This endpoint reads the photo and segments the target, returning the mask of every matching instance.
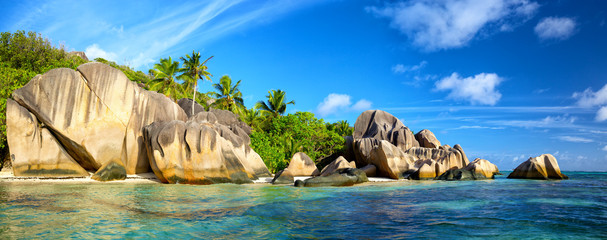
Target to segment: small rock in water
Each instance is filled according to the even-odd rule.
[[[98,181],[105,181],[122,180],[126,179],[126,169],[120,160],[115,159],[108,162],[101,167],[91,178]]]

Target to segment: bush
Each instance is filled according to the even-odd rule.
[[[309,112],[298,112],[295,114],[290,114],[286,116],[274,118],[266,128],[265,131],[254,131],[251,137],[251,146],[262,158],[268,167],[272,172],[276,172],[285,168],[288,164],[293,154],[300,151],[305,153],[312,159],[316,160],[334,153],[343,151],[344,143],[344,139],[337,133],[326,128],[324,120],[315,118],[314,114]]]

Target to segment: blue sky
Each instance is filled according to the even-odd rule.
[[[510,170],[529,157],[550,153],[556,156],[563,170],[607,171],[607,2],[598,0],[572,1],[495,0],[393,1],[260,1],[194,1],[190,2],[144,1],[3,1],[0,8],[0,31],[30,30],[39,32],[56,44],[63,44],[70,50],[85,51],[90,58],[103,57],[145,71],[161,58],[170,56],[174,59],[196,50],[204,56],[215,56],[208,64],[214,82],[226,74],[241,81],[247,107],[264,98],[270,88],[287,91],[287,99],[297,101],[288,111],[311,111],[328,121],[348,120],[352,125],[360,113],[367,109],[379,109],[391,112],[414,131],[430,129],[443,144],[461,144],[470,158],[480,157],[490,160],[503,170]],[[212,89],[207,81],[199,86],[203,93]]]

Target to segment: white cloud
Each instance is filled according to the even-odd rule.
[[[602,106],[597,112],[595,120],[601,122],[607,120],[607,106]]]
[[[426,61],[423,61],[419,63],[419,64],[411,66],[406,66],[402,64],[398,64],[392,67],[392,72],[396,74],[400,74],[408,72],[413,72],[419,70],[428,64]]]
[[[607,151],[607,145],[605,145],[602,149],[603,151]]]
[[[436,90],[441,91],[450,91],[448,98],[456,100],[464,100],[468,101],[472,104],[490,105],[494,105],[501,99],[501,93],[495,88],[504,80],[495,73],[484,73],[478,74],[473,77],[462,78],[457,73],[453,73],[451,76],[443,78],[435,83]]]
[[[352,106],[351,100],[351,96],[344,94],[330,93],[318,106],[316,112],[321,116],[325,116],[340,113],[338,112],[357,111],[362,111],[370,109],[373,103],[364,99],[359,100]]]
[[[572,97],[578,99],[577,105],[584,107],[589,107],[607,104],[607,84],[605,84],[601,89],[596,92],[592,91],[592,89],[588,87],[585,91],[581,92],[574,92]]]
[[[112,52],[108,52],[102,49],[97,45],[99,44],[94,44],[89,46],[85,49],[85,53],[87,57],[91,60],[93,60],[96,58],[102,58],[107,60],[116,62],[117,60],[117,54]]]
[[[385,17],[391,19],[391,26],[406,35],[416,46],[429,51],[462,47],[476,37],[481,30],[506,31],[513,29],[517,25],[530,19],[535,13],[540,4],[526,0],[453,0],[437,1],[416,0],[405,2],[389,3],[382,7],[366,7],[366,11],[380,17]]]
[[[331,93],[325,98],[323,102],[318,105],[317,112],[322,116],[324,116],[332,114],[338,111],[339,110],[343,110],[347,108],[351,105],[350,96],[345,94],[341,94]]]
[[[569,142],[582,143],[588,143],[593,142],[593,140],[585,138],[572,136],[558,136],[560,137],[556,137],[556,139],[563,141]]]
[[[362,99],[358,101],[352,106],[352,110],[357,111],[363,111],[371,109],[372,105],[372,102],[369,101],[364,99]]]
[[[558,40],[564,40],[572,36],[575,31],[576,25],[575,19],[563,17],[548,17],[542,19],[534,28],[535,32],[540,39],[541,40],[555,39]]]

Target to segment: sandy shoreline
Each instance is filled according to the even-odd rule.
[[[14,177],[12,170],[4,169],[0,173],[0,183],[70,183],[74,184],[83,183],[108,184],[123,183],[154,184],[162,184],[153,173],[145,173],[129,175],[128,174],[126,180],[121,180],[102,182],[91,179],[91,177],[71,178],[56,178],[34,177]],[[394,179],[370,177],[368,182],[395,182],[400,180],[394,180]],[[263,177],[253,181],[256,184],[271,184],[272,177]],[[311,177],[295,177],[295,180],[304,180]]]

